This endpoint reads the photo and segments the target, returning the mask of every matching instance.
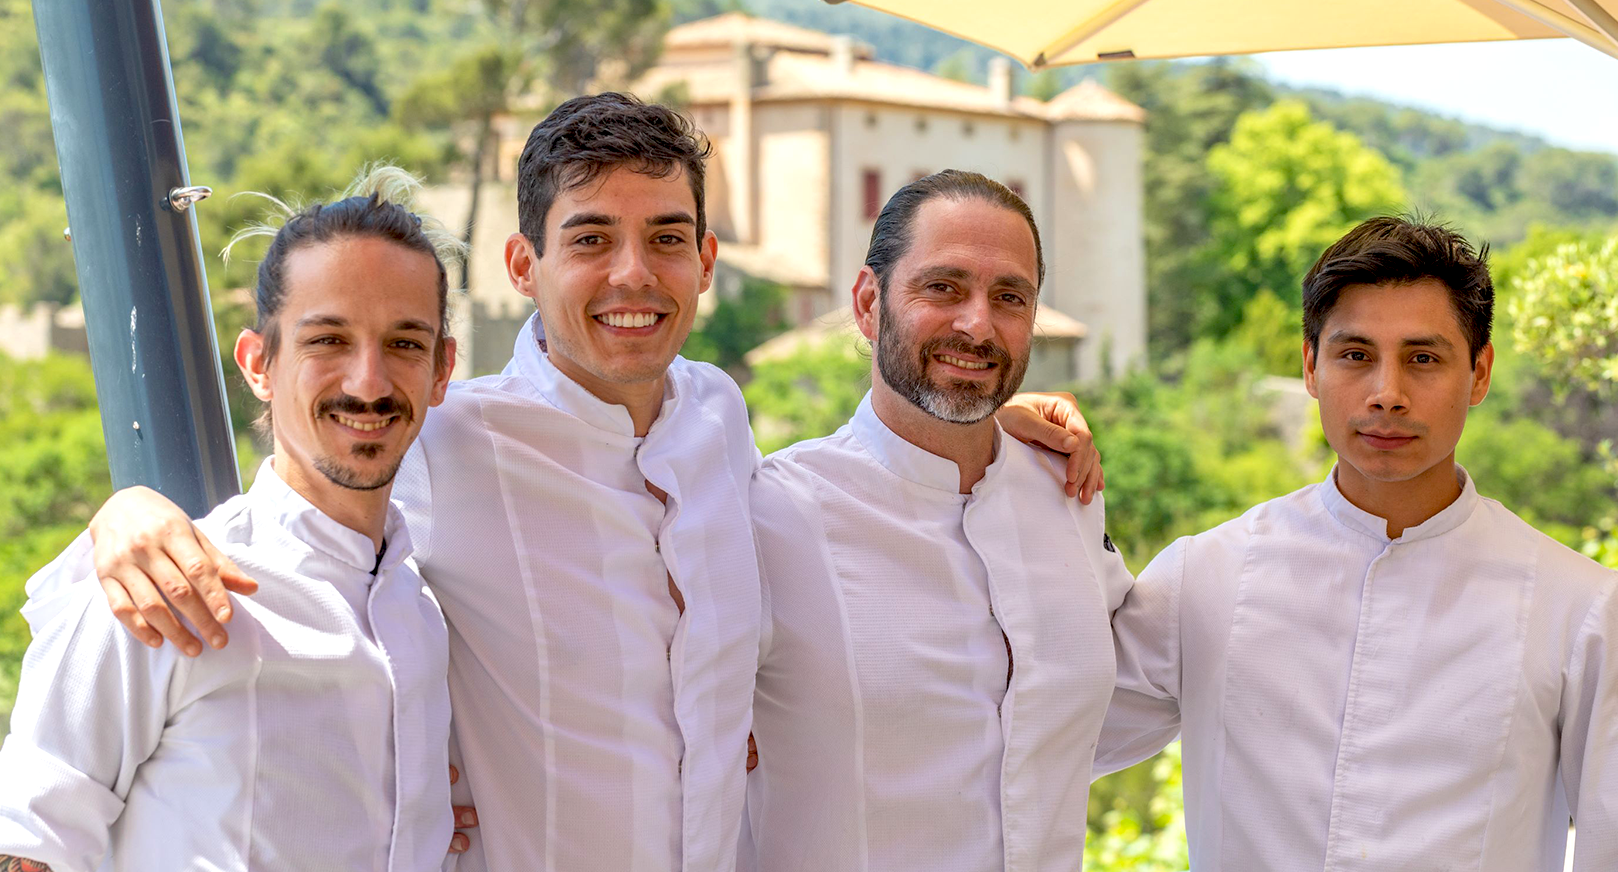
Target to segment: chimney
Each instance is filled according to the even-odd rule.
[[[833,37],[830,55],[834,68],[846,75],[852,74],[854,62],[854,49],[852,36],[845,34],[840,34]]]
[[[992,57],[989,63],[988,74],[988,87],[997,105],[1008,108],[1011,104],[1012,92],[1012,68],[1010,62],[1006,57]]]

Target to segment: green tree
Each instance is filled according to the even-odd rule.
[[[1552,255],[1532,262],[1524,275],[1516,278],[1508,310],[1513,320],[1513,337],[1518,347],[1531,356],[1543,371],[1566,385],[1579,385],[1598,391],[1618,390],[1618,235],[1597,248],[1581,242],[1562,245]]]
[[[787,292],[783,286],[748,276],[743,280],[740,292],[733,297],[720,298],[712,311],[697,329],[693,330],[682,349],[682,354],[690,359],[711,362],[733,373],[740,372],[746,353],[789,327],[783,311]]]
[[[1314,119],[1303,103],[1285,99],[1262,111],[1246,113],[1238,120],[1229,142],[1212,148],[1206,163],[1217,184],[1212,197],[1211,241],[1205,253],[1227,276],[1202,297],[1198,320],[1205,334],[1222,335],[1234,326],[1245,302],[1264,289],[1291,305],[1300,303],[1300,279],[1321,252],[1361,219],[1399,209],[1405,200],[1397,169],[1356,137]]]
[[[743,389],[756,439],[761,450],[766,454],[799,441],[831,434],[851,418],[869,386],[870,360],[856,342],[833,339],[817,345],[808,344],[789,357],[760,364],[753,369],[753,378]]]
[[[1148,775],[1146,802],[1121,801],[1104,810],[1098,822],[1093,821],[1085,847],[1084,868],[1093,872],[1180,872],[1190,865],[1185,833],[1181,745],[1177,741],[1151,760],[1097,782],[1093,793],[1105,793],[1104,783],[1136,771]]]
[[[17,362],[0,355],[0,733],[8,720],[22,657],[29,639],[28,628],[17,612],[26,599],[24,584],[29,576],[55,556],[82,530],[95,509],[110,493],[110,480],[93,382],[87,360],[52,356],[39,361]]]
[[[1582,241],[1561,245],[1549,256],[1531,261],[1522,275],[1514,278],[1508,311],[1513,321],[1512,337],[1518,347],[1565,391],[1570,387],[1580,388],[1608,398],[1618,393],[1618,235],[1597,246]],[[1581,531],[1584,553],[1618,569],[1618,496],[1606,502],[1607,512]],[[1611,435],[1597,446],[1609,482],[1618,482],[1618,457]]]
[[[465,160],[469,186],[469,204],[463,226],[462,239],[466,246],[457,287],[467,288],[473,256],[473,235],[481,205],[482,184],[491,167],[496,140],[494,122],[496,117],[510,112],[514,101],[530,87],[534,70],[520,50],[501,43],[490,43],[461,56],[446,69],[417,79],[399,102],[398,117],[408,125],[449,128],[470,125],[473,148]]]
[[[1186,349],[1196,336],[1197,314],[1203,291],[1221,278],[1220,266],[1196,254],[1211,234],[1210,202],[1217,182],[1204,166],[1209,150],[1228,140],[1238,116],[1271,103],[1275,93],[1254,62],[1236,59],[1219,59],[1203,63],[1183,64],[1148,62],[1108,65],[1104,82],[1115,92],[1143,107],[1149,113],[1145,133],[1144,201],[1148,299],[1149,344],[1158,359]]]

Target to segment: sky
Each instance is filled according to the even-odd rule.
[[[1326,87],[1349,94],[1369,96],[1420,107],[1489,126],[1532,133],[1562,147],[1618,153],[1618,60],[1569,39],[1283,52],[1255,56],[1276,80],[1291,84]]]

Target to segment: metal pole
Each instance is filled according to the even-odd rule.
[[[205,193],[190,187],[158,0],[34,0],[33,6],[91,356],[114,486],[151,485],[195,517],[240,491],[234,449],[195,220],[188,206]]]

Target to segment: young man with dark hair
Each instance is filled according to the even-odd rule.
[[[454,353],[445,318],[446,278],[434,241],[407,207],[372,191],[298,212],[276,233],[258,272],[256,326],[238,337],[234,356],[252,391],[272,409],[273,454],[260,468],[251,490],[218,507],[198,523],[223,553],[262,581],[263,591],[240,604],[235,645],[196,660],[144,647],[117,624],[94,584],[87,534],[30,581],[26,615],[35,636],[27,651],[11,731],[0,750],[0,871],[362,869],[416,872],[439,869],[451,840],[447,636],[443,617],[410,561],[411,541],[403,515],[389,500],[392,481],[428,410],[443,399]],[[410,186],[396,169],[369,180],[397,192]]]
[[[760,755],[749,785],[750,844],[743,859],[763,872],[1074,872],[1082,864],[1090,764],[1115,675],[1109,619],[1132,579],[1105,535],[1102,503],[1083,505],[1048,485],[1055,457],[1006,437],[992,416],[1019,386],[1028,362],[1043,267],[1038,230],[1026,204],[1009,189],[979,174],[947,170],[908,184],[892,197],[876,220],[868,257],[851,291],[855,321],[873,347],[872,388],[851,421],[832,436],[798,444],[767,457],[751,491],[766,605],[754,715]]]
[[[1471,870],[1475,872],[1561,872],[1570,814],[1578,832],[1574,871],[1618,870],[1618,575],[1549,539],[1479,491],[1454,456],[1468,411],[1487,395],[1494,355],[1489,339],[1493,292],[1484,254],[1444,227],[1393,218],[1366,221],[1328,249],[1304,279],[1304,375],[1339,463],[1324,482],[1265,503],[1206,533],[1179,540],[1150,564],[1114,616],[1119,679],[1097,755],[1097,775],[1141,761],[1182,733],[1187,827],[1193,868],[1212,870]]]
[[[423,575],[443,606],[450,637],[450,686],[462,779],[456,801],[476,797],[480,831],[460,868],[598,872],[730,870],[735,864],[759,638],[760,590],[747,498],[758,459],[740,390],[720,369],[677,357],[713,275],[717,244],[703,210],[704,141],[678,113],[619,93],[569,99],[535,127],[519,161],[519,229],[505,243],[508,278],[538,306],[503,373],[453,385],[402,466],[397,487]],[[167,613],[154,588],[183,591],[179,608],[214,601],[217,578],[196,537],[154,532],[179,511],[148,492],[114,495],[92,528],[111,597],[129,585],[148,616]],[[1021,434],[1053,440],[1070,434],[1023,413]]]

